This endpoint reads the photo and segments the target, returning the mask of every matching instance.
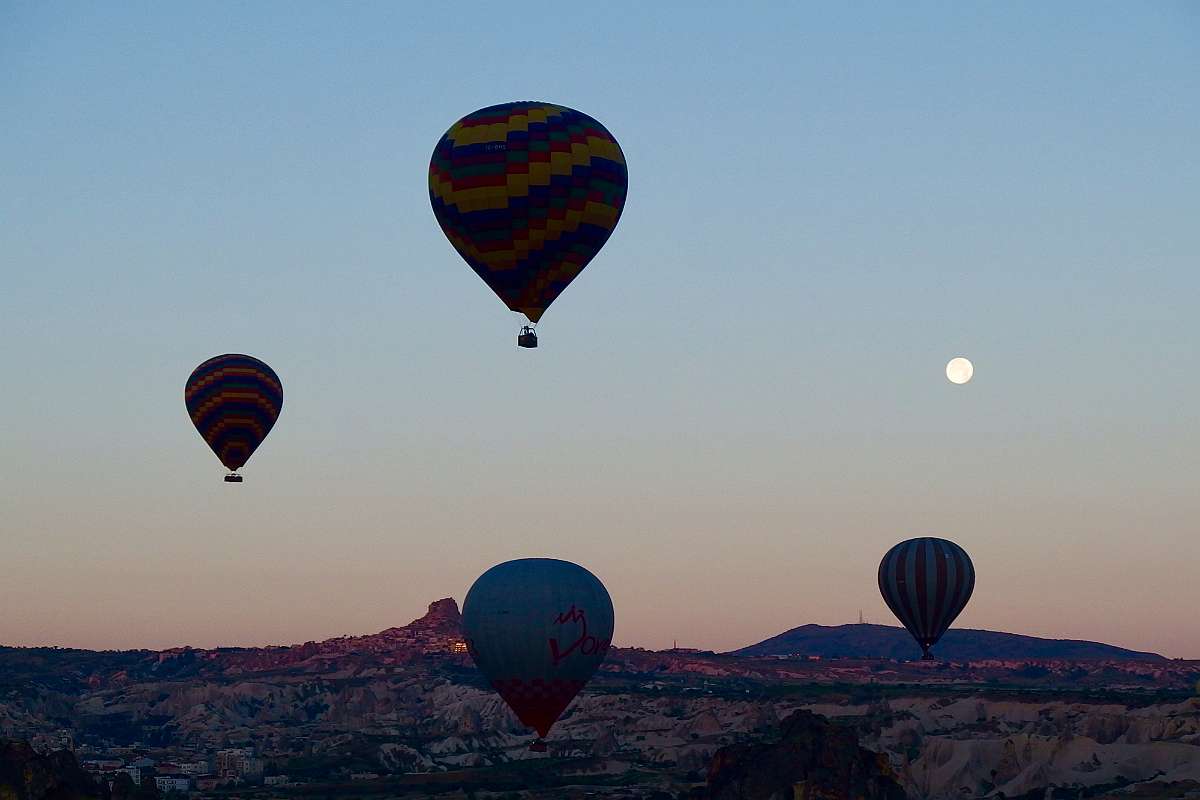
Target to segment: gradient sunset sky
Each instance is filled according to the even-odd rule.
[[[611,590],[619,645],[737,648],[803,623],[888,622],[874,577],[882,553],[902,538],[931,534],[956,540],[975,560],[978,588],[957,625],[1098,641],[1200,659],[1200,369],[1200,6],[1186,2],[760,4],[624,3],[2,3],[0,21],[0,644],[112,648],[290,643],[404,624],[502,559],[546,555],[583,563]],[[426,177],[433,144],[456,119],[479,107],[522,98],[562,103],[595,116],[620,140],[630,166],[629,204],[608,246],[544,317],[538,351],[514,347],[519,322],[449,247],[430,210]],[[285,408],[274,431],[232,487],[184,413],[182,384],[198,362],[224,352],[244,352],[268,361],[285,382]],[[975,361],[974,381],[954,387],[942,371],[956,354]]]

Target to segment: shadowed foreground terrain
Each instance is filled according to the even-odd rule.
[[[72,753],[65,751],[39,753],[27,742],[0,740],[0,798],[7,800],[74,800],[107,799],[112,796],[107,785],[94,779],[80,767]],[[117,786],[117,797],[126,797],[121,794],[122,784]]]
[[[716,751],[708,771],[706,787],[693,791],[693,797],[717,800],[736,800],[747,797],[765,798],[794,796],[801,789],[805,798],[863,798],[867,800],[905,800],[906,795],[895,778],[886,755],[860,748],[853,730],[833,724],[812,712],[798,711],[782,721],[778,738],[772,737],[770,741],[732,745]]]
[[[551,732],[548,755],[529,752],[530,734],[487,687],[462,652],[457,605],[443,599],[417,622],[375,634],[286,647],[116,652],[0,648],[0,737],[32,742],[43,753],[73,747],[77,762],[104,792],[139,791],[189,792],[216,797],[646,798],[899,797],[1183,797],[1200,788],[1200,704],[1193,695],[1200,664],[1120,651],[1107,658],[998,658],[912,663],[885,658],[830,658],[800,651],[781,657],[615,648],[597,677]],[[25,790],[0,788],[0,799],[51,796]]]

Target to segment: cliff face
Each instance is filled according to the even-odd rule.
[[[809,800],[905,800],[906,794],[893,777],[886,756],[860,748],[853,730],[836,725],[813,713],[799,710],[781,722],[781,739],[772,743],[734,745],[717,750],[709,767],[707,797],[711,800],[790,800],[799,797]]]
[[[1097,698],[1087,703],[1043,695],[995,697],[978,694],[971,696],[897,697],[872,705],[812,704],[811,710],[856,725],[863,746],[888,755],[899,780],[911,796],[934,800],[1001,795],[1011,798],[1040,797],[1052,786],[1097,797],[1102,788],[1138,786],[1138,792],[1156,782],[1200,782],[1200,699],[1192,698],[1175,703],[1120,703]]]
[[[73,754],[65,750],[44,755],[37,754],[28,743],[0,740],[0,800],[89,800],[101,798],[101,791],[88,774],[81,769]]]
[[[440,642],[448,638],[460,638],[462,617],[456,602],[452,597],[431,602],[425,615],[406,626],[389,628],[374,637],[394,638],[398,637],[431,644]],[[355,637],[359,640],[373,637]]]

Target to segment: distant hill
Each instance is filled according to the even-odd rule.
[[[866,624],[827,626],[808,624],[733,652],[740,656],[781,656],[797,654],[830,657],[917,659],[922,653],[907,631],[900,627]],[[934,654],[942,659],[963,661],[989,659],[1013,660],[1030,659],[1162,661],[1166,658],[1158,654],[1133,651],[1106,644],[1086,641],[1050,639],[1008,633],[969,629],[951,629],[934,648]]]

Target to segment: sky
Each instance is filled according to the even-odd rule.
[[[878,594],[875,570],[889,546],[916,535],[949,537],[973,557],[978,585],[957,625],[1100,642],[1200,659],[1200,493],[1197,488],[1200,205],[1200,12],[1194,3],[649,4],[181,3],[6,2],[0,15],[0,644],[104,648],[259,645],[374,632],[419,617],[432,599],[463,596],[480,572],[511,557],[552,556],[581,563],[602,579],[614,599],[617,645],[737,648],[805,623],[894,622]],[[607,246],[543,317],[537,351],[514,346],[520,323],[449,247],[430,210],[426,177],[433,144],[456,119],[480,107],[522,98],[562,103],[598,118],[622,144],[631,177],[626,211]],[[275,429],[233,486],[189,422],[182,383],[200,361],[230,351],[263,358],[282,376],[286,403]],[[976,364],[970,384],[949,384],[943,367],[960,354]]]

